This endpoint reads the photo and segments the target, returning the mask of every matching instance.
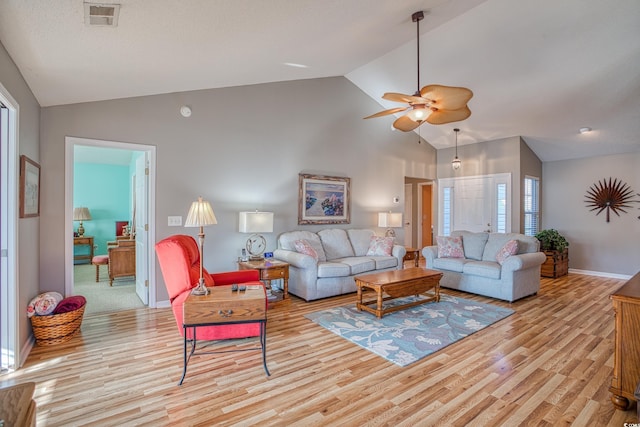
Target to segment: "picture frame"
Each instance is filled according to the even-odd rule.
[[[20,205],[19,212],[19,218],[38,217],[40,212],[40,165],[26,156],[21,154],[20,159],[20,167],[19,200]]]
[[[306,174],[299,174],[299,192],[298,225],[319,224],[350,224],[350,178],[346,177],[341,177]]]

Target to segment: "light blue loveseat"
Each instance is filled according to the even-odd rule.
[[[516,233],[496,233],[460,231],[455,231],[450,234],[454,237],[461,236],[464,252],[464,258],[438,258],[438,246],[423,247],[422,253],[426,261],[426,268],[442,271],[443,276],[440,282],[441,287],[453,289],[478,294],[511,302],[530,295],[536,294],[540,288],[540,269],[546,258],[543,252],[539,252],[539,242],[536,238]],[[509,257],[500,265],[496,260],[496,253],[510,240],[518,240],[518,253]]]

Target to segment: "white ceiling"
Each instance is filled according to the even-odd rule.
[[[119,23],[115,28],[85,26],[82,0],[0,0],[0,38],[42,106],[47,106],[184,91],[343,75],[381,104],[380,109],[398,106],[379,99],[385,91],[412,93],[416,90],[416,27],[409,17],[417,10],[424,10],[426,15],[420,26],[421,86],[431,83],[469,87],[475,94],[469,105],[473,116],[462,122],[438,126],[425,124],[419,128],[421,135],[437,148],[453,146],[453,127],[460,127],[459,145],[520,135],[543,161],[548,161],[640,151],[640,1],[636,0],[165,0],[123,0],[103,2],[121,4]],[[580,136],[579,127],[590,126],[595,131]],[[283,63],[306,64],[308,68],[290,67]],[[393,116],[371,120],[386,120],[391,124]]]

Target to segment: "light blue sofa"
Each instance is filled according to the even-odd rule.
[[[539,252],[539,242],[536,238],[515,233],[495,233],[460,231],[455,231],[450,234],[454,237],[461,236],[464,250],[465,258],[438,258],[438,251],[437,246],[424,247],[422,253],[426,261],[426,268],[442,271],[443,276],[440,282],[441,287],[459,290],[512,302],[521,298],[538,293],[540,286],[540,269],[546,258],[543,252]],[[501,266],[496,260],[496,253],[511,239],[518,241],[518,254],[508,257]]]
[[[325,229],[315,233],[308,231],[293,231],[281,233],[278,238],[278,248],[274,252],[274,258],[281,260],[290,264],[289,271],[288,292],[307,301],[349,293],[356,292],[355,275],[401,269],[403,265],[403,260],[406,250],[404,246],[394,245],[391,256],[367,256],[371,237],[375,235],[374,231],[366,229]],[[307,240],[317,253],[319,258],[317,262],[313,257],[296,251],[294,244],[296,240]]]

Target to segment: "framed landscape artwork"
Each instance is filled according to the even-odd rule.
[[[346,224],[350,223],[350,178],[346,177],[338,177],[304,174],[299,174],[299,195],[298,224],[302,225],[307,224]]]
[[[40,166],[35,162],[24,155],[20,155],[20,186],[19,191],[20,205],[19,218],[35,217],[39,216],[40,188]]]

